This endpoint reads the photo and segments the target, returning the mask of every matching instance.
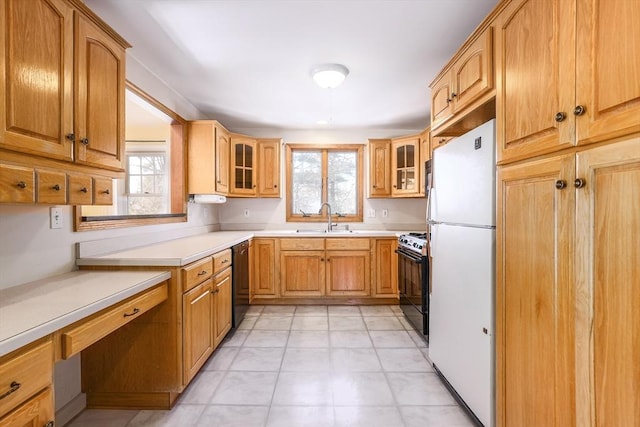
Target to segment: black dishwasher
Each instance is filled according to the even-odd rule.
[[[249,242],[245,241],[232,247],[232,269],[233,311],[233,329],[237,328],[242,321],[249,306]]]

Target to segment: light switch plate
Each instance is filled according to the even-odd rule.
[[[50,228],[53,229],[61,229],[62,227],[62,209],[58,207],[51,207],[50,210]]]
[[[387,218],[389,214],[389,213],[388,209],[383,209],[382,212],[382,217]]]

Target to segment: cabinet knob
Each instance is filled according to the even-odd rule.
[[[448,105],[451,101],[452,103],[452,98],[447,98],[446,101]]]
[[[458,96],[457,95],[455,92],[454,92],[451,93],[451,97],[452,99]]]
[[[44,427],[54,427],[55,423],[54,425],[54,421],[50,420],[52,421],[48,421],[45,425]]]
[[[103,193],[108,195],[110,194],[110,190],[109,189],[105,189],[103,192]]]
[[[586,182],[585,180],[581,178],[577,178],[576,180],[575,178],[574,184],[575,188],[582,188],[585,186]]]
[[[74,133],[70,133],[66,135],[66,138],[71,141],[74,142],[75,140],[75,135]]]
[[[83,193],[87,193],[88,191],[89,190],[85,187],[81,187],[79,191]]]
[[[276,184],[274,184],[274,188],[277,188],[279,186]]]
[[[393,185],[393,188],[397,188],[397,185]]]
[[[52,186],[51,189],[56,191],[60,191],[60,185],[58,184],[56,184]]]
[[[375,185],[373,185],[373,188],[375,189],[378,187]]]
[[[557,180],[555,183],[555,187],[560,190],[565,188],[566,186],[566,181],[564,180]]]
[[[216,182],[219,184],[221,184],[221,181],[219,180]]]
[[[563,112],[557,112],[554,118],[556,122],[561,122],[566,119],[566,114]]]
[[[19,181],[16,185],[18,188],[25,189],[27,186],[25,182],[23,181]]]
[[[89,142],[88,138],[83,138],[79,141],[84,145],[88,145],[89,143]]]
[[[574,111],[574,115],[579,116],[583,115],[586,111],[586,109],[583,105],[579,105],[575,107]]]

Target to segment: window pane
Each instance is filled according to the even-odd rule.
[[[415,152],[414,148],[416,148],[412,145],[407,145],[406,148],[406,161],[407,167],[414,167],[415,163]]]
[[[154,176],[152,175],[144,175],[140,178],[142,178],[142,192],[146,194],[153,194],[154,192]]]
[[[320,151],[296,151],[292,153],[292,202],[293,214],[300,214],[301,210],[307,213],[317,213],[321,203],[322,182],[321,169],[322,156]]]
[[[140,158],[137,156],[130,156],[129,159],[129,165],[127,171],[131,174],[140,174]]]
[[[356,152],[342,151],[328,152],[328,201],[332,208],[333,212],[344,214],[355,214],[357,209],[357,186],[356,173],[358,169]]]
[[[129,179],[129,193],[133,194],[137,194],[141,193],[141,181],[140,176],[130,176]]]
[[[401,169],[405,167],[405,146],[400,146],[396,148],[396,169]]]
[[[252,171],[251,169],[246,169],[245,172],[245,187],[246,189],[250,189],[253,188],[253,184]]]
[[[250,168],[254,167],[253,166],[252,162],[253,158],[253,147],[250,145],[246,145],[245,148],[245,167]]]
[[[152,156],[141,156],[142,172],[143,175],[150,175],[154,173],[154,157]]]

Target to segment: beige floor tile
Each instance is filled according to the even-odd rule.
[[[376,350],[381,363],[384,370],[388,372],[433,372],[433,369],[420,350],[414,347],[415,348],[379,348]]]
[[[267,423],[267,427],[334,427],[334,412],[332,407],[328,406],[272,406]]]
[[[244,342],[249,334],[250,330],[236,330],[231,337],[227,336],[223,342],[221,347],[241,347]]]
[[[420,427],[435,426],[458,427],[474,427],[475,425],[462,409],[457,406],[405,406],[400,408],[401,413],[407,427]]]
[[[456,402],[435,373],[387,373],[387,378],[395,396],[398,405],[456,405]]]
[[[328,316],[328,310],[327,306],[321,305],[310,305],[308,306],[297,306],[295,313],[295,316]]]
[[[243,347],[286,347],[289,332],[285,330],[252,330],[244,342]]]
[[[197,424],[198,427],[264,427],[269,410],[269,406],[252,406],[240,405],[236,406],[220,405],[209,405],[204,410]]]
[[[245,405],[269,405],[272,399],[274,389],[278,375],[278,372],[236,372],[230,371],[226,375],[216,390],[211,401],[212,404]]]
[[[291,330],[328,330],[328,317],[308,316],[295,316],[292,323]]]
[[[349,407],[335,407],[335,411],[336,427],[405,427],[400,413],[397,407],[393,406],[367,407],[369,406],[353,406]],[[420,427],[427,427],[432,426],[431,424],[426,424]]]
[[[181,404],[207,404],[211,399],[217,387],[222,380],[225,374],[224,372],[216,371],[202,371],[195,377],[180,397],[178,403]]]
[[[372,342],[367,331],[363,330],[361,331],[330,331],[329,333],[331,346],[335,348],[372,348]]]
[[[277,372],[280,368],[284,352],[284,348],[264,348],[242,347],[234,359],[229,369],[232,371],[272,371]]]
[[[359,306],[360,310],[363,316],[395,316],[396,314],[391,308],[390,306],[382,305],[375,305],[373,306]]]
[[[198,405],[178,404],[171,410],[142,410],[129,422],[128,427],[172,427],[178,425],[184,426],[195,425],[205,407],[204,405]]]
[[[224,346],[217,349],[203,367],[203,370],[208,371],[224,371],[228,370],[233,360],[239,351],[239,347],[228,347]]]
[[[289,335],[289,339],[287,345],[288,348],[325,348],[329,347],[329,331],[300,331],[292,330]]]
[[[346,406],[395,405],[394,399],[384,374],[380,373],[362,372],[350,372],[333,374],[332,379],[332,387],[335,406]]]
[[[273,315],[271,316],[261,316],[254,325],[254,329],[259,330],[289,330],[292,322],[293,316],[279,316]]]
[[[381,371],[381,366],[378,360],[375,350],[364,348],[331,348],[331,357],[333,370],[337,372],[377,372]]]
[[[409,330],[411,331],[407,331],[417,347],[423,348],[427,348],[428,346],[423,334],[419,333],[418,332],[414,330]]]
[[[293,316],[297,306],[291,305],[268,305],[263,307],[262,316]]]
[[[358,306],[328,306],[328,312],[329,316],[360,316],[361,314],[360,310]]]
[[[338,330],[366,330],[362,317],[348,316],[329,316],[329,329],[333,331]]]
[[[404,330],[404,328],[398,319],[394,316],[380,316],[378,317],[363,317],[366,326],[369,331],[376,330]]]
[[[273,399],[273,405],[307,405],[329,406],[333,404],[330,376],[326,373],[314,372],[280,372]]]
[[[249,317],[258,316],[263,312],[265,306],[257,305],[251,305],[245,314],[245,317]]]
[[[373,343],[376,348],[416,348],[416,344],[411,338],[408,332],[403,330],[396,331],[370,331],[369,334]]]
[[[255,316],[257,317],[245,317],[240,324],[237,329],[240,330],[249,330],[253,328],[255,324],[259,317]]]
[[[284,372],[327,372],[331,371],[331,362],[328,348],[287,348],[283,359],[281,371]]]
[[[105,410],[91,409],[84,411],[70,423],[65,426],[70,427],[124,427],[140,412],[136,410]]]

